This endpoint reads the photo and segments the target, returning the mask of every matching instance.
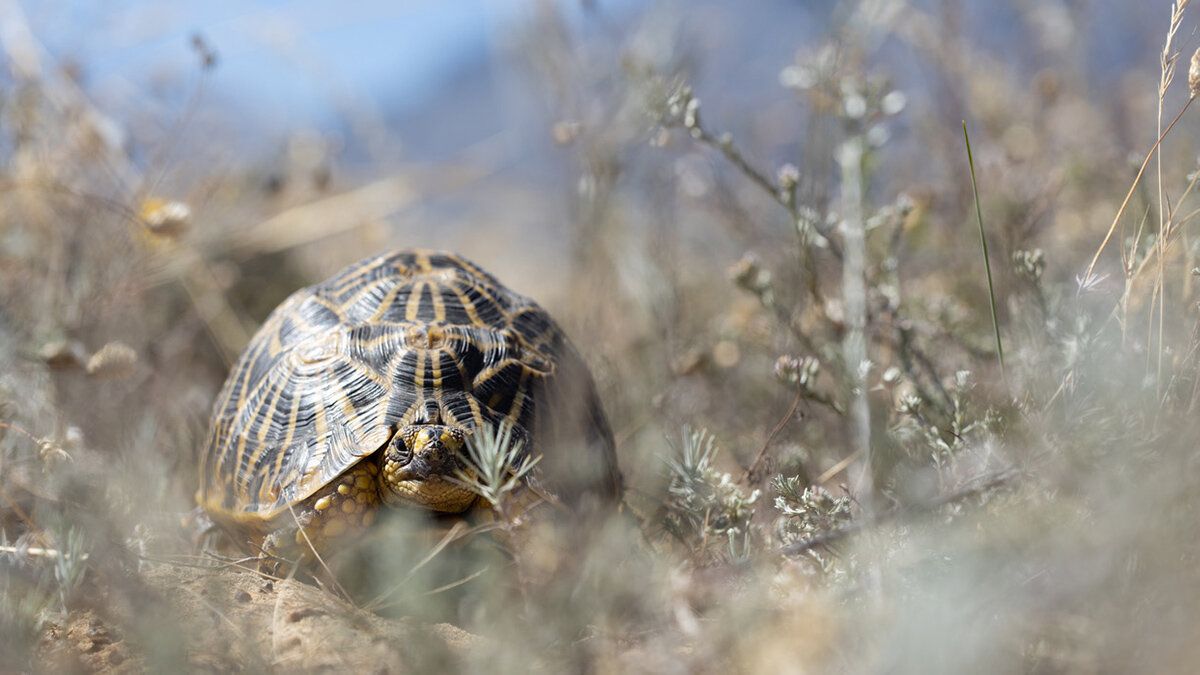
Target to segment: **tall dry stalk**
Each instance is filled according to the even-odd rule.
[[[1163,181],[1161,149],[1156,155],[1156,176],[1158,199],[1159,230],[1157,243],[1158,253],[1158,276],[1157,280],[1158,312],[1157,379],[1161,385],[1162,377],[1162,359],[1164,348],[1164,321],[1166,292],[1165,283],[1165,258],[1168,229],[1170,220],[1169,205]],[[1174,49],[1174,42],[1182,21],[1184,13],[1191,0],[1180,0],[1173,4],[1170,23],[1163,49],[1160,56],[1160,78],[1156,106],[1157,135],[1161,137],[1163,133],[1163,110],[1166,93],[1174,78],[1179,52]],[[1150,313],[1154,311],[1152,301]]]
[[[862,163],[864,158],[866,139],[860,134],[854,134],[842,144],[837,158],[842,173],[842,191],[844,258],[842,281],[847,331],[843,340],[843,355],[848,382],[850,434],[854,452],[861,457],[862,471],[854,486],[866,509],[873,491],[871,448],[870,412],[866,383],[866,372],[869,364],[867,352],[866,261]]]
[[[1155,301],[1159,303],[1159,325],[1158,374],[1161,381],[1165,295],[1161,292],[1165,276],[1165,257],[1170,237],[1176,225],[1163,182],[1160,150],[1163,142],[1183,117],[1200,92],[1200,65],[1194,55],[1189,74],[1189,97],[1176,115],[1164,127],[1163,112],[1166,93],[1174,79],[1179,52],[1174,49],[1175,40],[1181,25],[1184,13],[1192,0],[1182,0],[1172,4],[1171,18],[1160,61],[1160,80],[1157,98],[1157,136],[1155,142],[1147,152],[1127,192],[1098,248],[1094,253],[1080,281],[1080,290],[1091,287],[1096,278],[1095,270],[1100,257],[1111,241],[1152,159],[1156,161],[1155,165],[1159,202],[1159,231],[1154,251],[1140,263],[1136,263],[1136,249],[1144,230],[1139,228],[1133,239],[1132,249],[1128,255],[1122,249],[1123,271],[1125,282],[1122,297],[1114,315],[1119,311],[1123,335],[1128,325],[1128,306],[1133,284],[1152,257],[1157,258],[1158,273],[1152,293],[1151,303],[1149,340],[1153,339],[1153,318]],[[1185,195],[1191,192],[1194,181],[1189,186]],[[1194,79],[1191,70],[1197,70]]]

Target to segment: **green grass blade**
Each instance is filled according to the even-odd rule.
[[[991,314],[994,330],[998,356],[1002,374],[1004,373],[1004,353],[998,319],[996,299],[988,247],[981,208],[977,183],[975,166],[966,121],[962,123],[975,205],[988,286]]]

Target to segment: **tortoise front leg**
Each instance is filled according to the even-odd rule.
[[[379,469],[373,462],[367,461],[355,466],[294,508],[292,513],[284,514],[278,528],[267,535],[263,542],[263,552],[271,558],[310,562],[318,555],[324,561],[338,551],[338,547],[371,525],[381,504],[377,480]]]

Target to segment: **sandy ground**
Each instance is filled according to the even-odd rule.
[[[173,567],[163,565],[144,574],[149,587],[166,601],[162,633],[149,641],[124,634],[119,626],[135,624],[146,617],[120,617],[118,609],[97,607],[72,613],[64,622],[50,624],[44,629],[38,661],[49,672],[155,672],[183,660],[188,670],[202,672],[323,671],[389,673],[460,669],[471,650],[483,640],[449,624],[423,625],[413,621],[387,619],[344,603],[318,588],[292,580],[270,581],[254,574],[236,571]]]

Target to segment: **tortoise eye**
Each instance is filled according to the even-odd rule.
[[[404,465],[412,459],[412,437],[411,428],[396,433],[389,443],[387,453],[389,458]]]

